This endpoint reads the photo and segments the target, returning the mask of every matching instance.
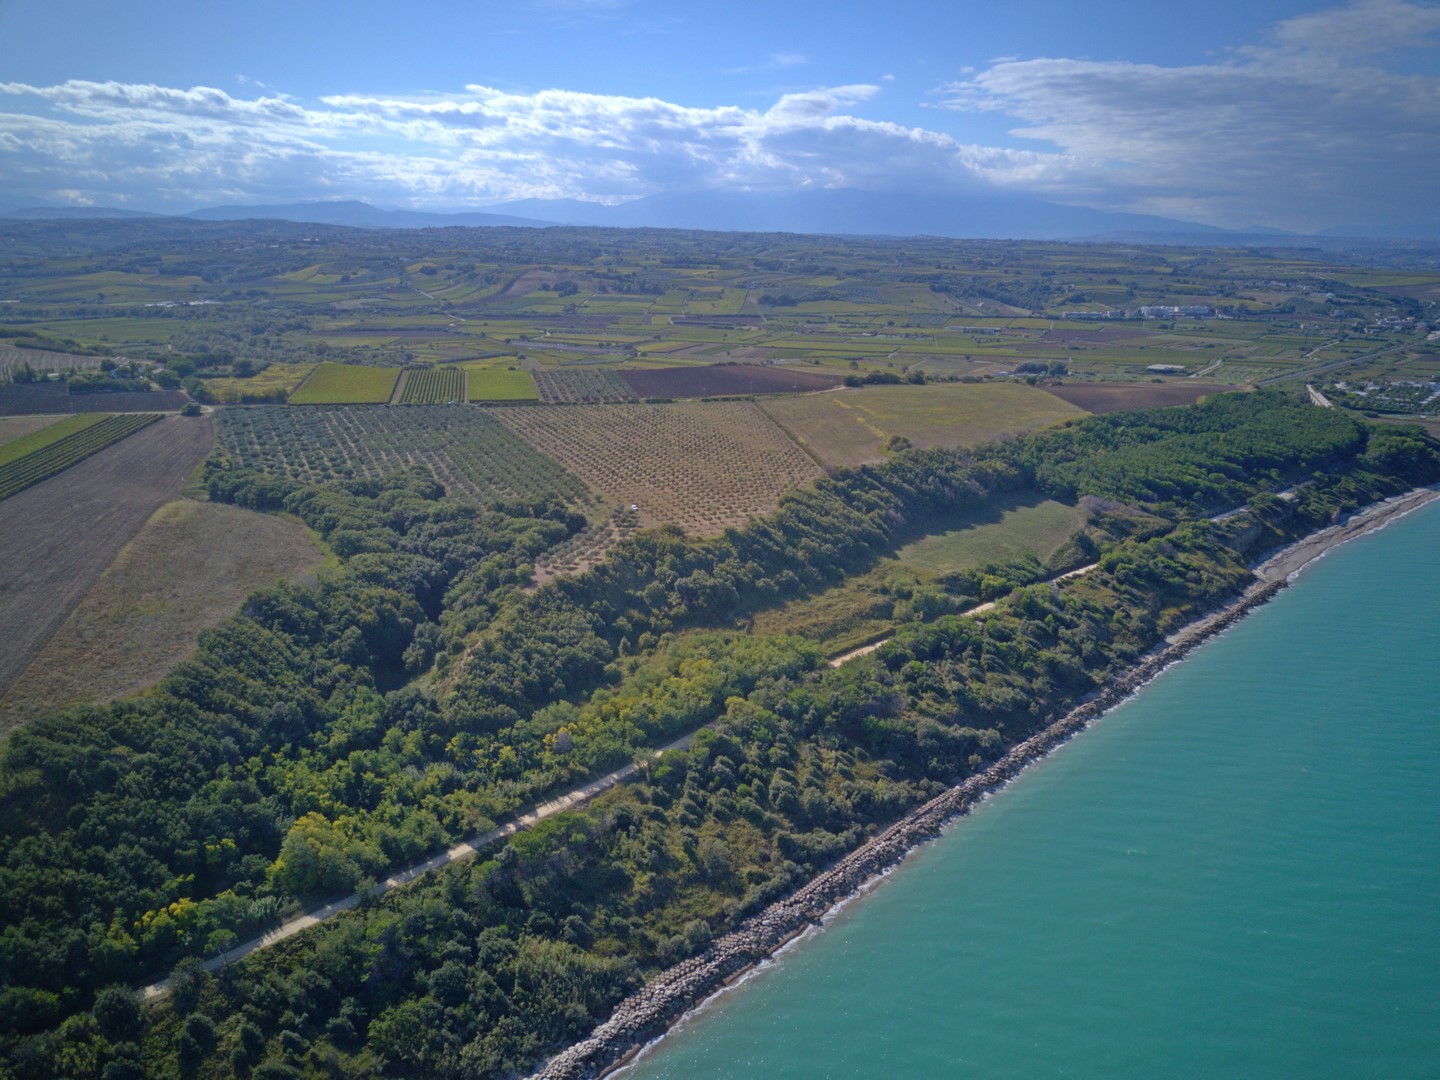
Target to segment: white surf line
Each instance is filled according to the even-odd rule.
[[[853,659],[870,654],[891,640],[890,635],[880,640],[844,653],[829,660],[829,666],[837,668]],[[1086,574],[1097,567],[1099,563],[1092,563],[1035,584],[1056,584],[1065,580]],[[995,608],[1000,600],[996,600],[983,603],[959,613],[959,617],[967,617],[985,613]]]
[[[537,806],[506,824],[462,842],[427,859],[397,871],[362,894],[358,892],[310,910],[285,922],[277,928],[203,961],[202,969],[214,972],[259,950],[282,942],[344,911],[354,908],[366,897],[378,898],[435,869],[474,857],[492,844],[531,827],[547,818],[582,804],[633,775],[638,767],[633,762]],[[141,989],[144,1001],[156,1000],[169,992],[171,979],[167,978]],[[670,750],[688,748],[696,733],[691,732],[655,750],[655,758]]]

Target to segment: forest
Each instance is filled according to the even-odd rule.
[[[534,562],[585,529],[585,518],[554,498],[476,503],[416,472],[312,484],[258,472],[217,451],[204,469],[210,499],[296,515],[330,544],[340,564],[313,582],[262,589],[145,696],[39,719],[0,744],[0,1071],[16,1077],[514,1075],[587,1031],[650,973],[686,957],[1083,698],[1182,624],[1242,589],[1256,555],[1386,495],[1440,479],[1440,445],[1417,429],[1375,425],[1277,393],[1214,396],[1197,406],[1100,415],[975,451],[901,449],[883,463],[839,471],[783,498],[773,515],[704,540],[668,526],[631,535],[588,572],[530,587]],[[1022,565],[947,576],[894,637],[870,656],[834,669],[808,640],[748,632],[753,615],[832,585],[964,509],[1027,486],[1066,502],[1089,496],[1100,510],[1070,543],[1097,570],[1061,589]],[[199,963],[315,901],[342,896],[604,770],[637,760],[635,779],[482,853],[210,975]],[[132,989],[173,972],[169,997],[143,1008]],[[690,748],[652,757],[651,748],[699,728]],[[957,614],[988,598],[1001,601],[982,618]]]

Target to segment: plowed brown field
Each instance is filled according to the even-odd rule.
[[[52,478],[7,499],[0,518],[0,693],[5,690],[124,546],[161,504],[173,498],[213,444],[214,434],[210,418],[166,418]]]

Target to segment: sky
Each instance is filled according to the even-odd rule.
[[[463,5],[179,0],[0,0],[0,210],[40,204],[114,206],[176,213],[219,204],[361,199],[380,205],[443,211],[478,209],[512,200],[569,198],[612,203],[660,193],[713,190],[785,191],[836,188],[965,195],[999,192],[1225,226],[1309,230],[1439,223],[1440,1],[1360,0],[1334,5],[1278,0],[1218,0],[1184,7],[1131,0],[973,2],[968,0],[654,2],[649,0],[475,0]]]

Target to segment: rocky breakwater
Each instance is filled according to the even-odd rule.
[[[1284,580],[1257,584],[1231,604],[1199,620],[1073,710],[1014,747],[991,766],[917,808],[789,896],[747,920],[739,929],[715,941],[705,952],[664,971],[642,989],[619,1004],[612,1015],[588,1037],[558,1054],[534,1075],[533,1080],[576,1080],[600,1076],[619,1064],[745,970],[766,959],[872,880],[900,862],[914,847],[935,836],[948,823],[1130,695],[1167,666],[1274,595],[1285,584]]]

